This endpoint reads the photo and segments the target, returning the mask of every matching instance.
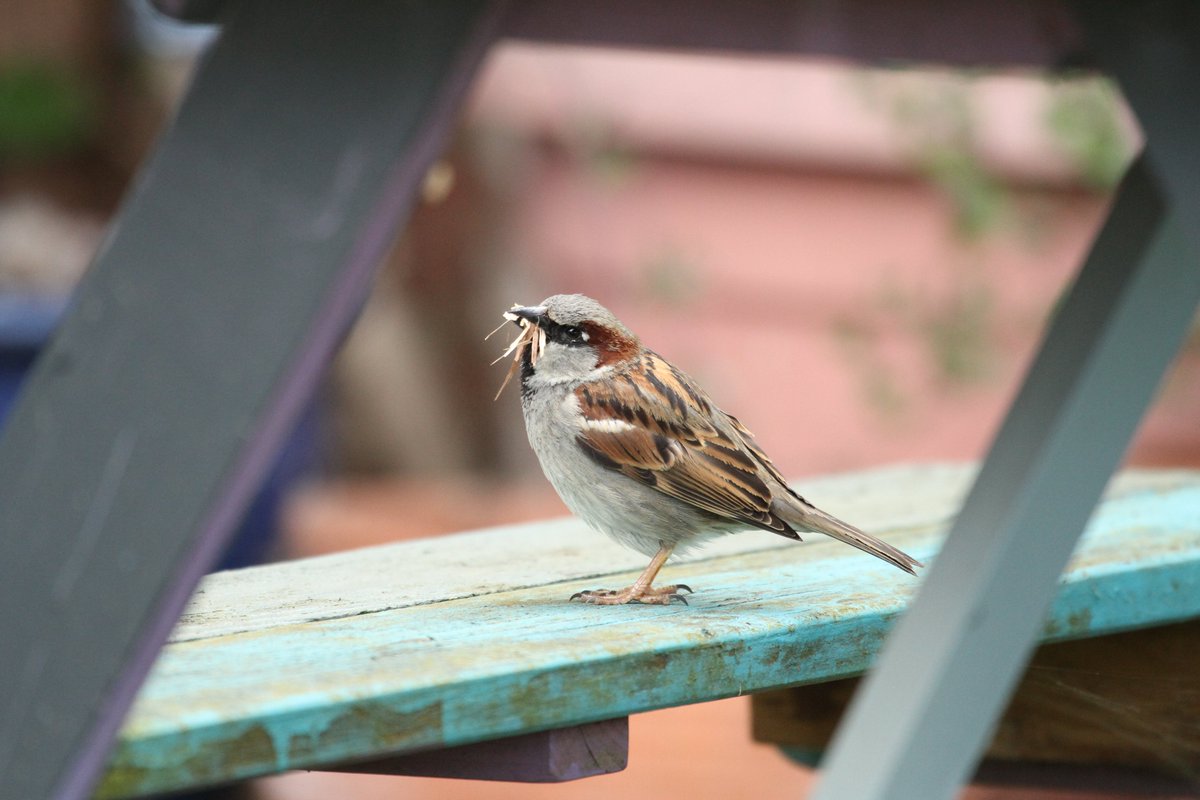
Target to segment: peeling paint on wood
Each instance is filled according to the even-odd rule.
[[[613,718],[652,709],[855,675],[867,669],[886,633],[917,587],[918,580],[839,543],[822,540],[796,545],[754,532],[733,536],[666,568],[664,577],[696,587],[690,606],[597,607],[565,602],[576,589],[630,582],[643,563],[572,520],[465,534],[210,576],[151,674],[131,714],[100,795],[125,797],[216,783],[285,770],[455,745]],[[1200,616],[1200,473],[1135,473],[1117,482],[1084,536],[1046,625],[1045,638],[1064,640]],[[802,484],[805,496],[928,561],[935,556],[945,529],[974,473],[970,466],[890,468]]]

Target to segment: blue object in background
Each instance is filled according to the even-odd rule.
[[[0,424],[2,424],[13,404],[20,385],[42,344],[49,336],[66,306],[66,298],[57,296],[6,294],[0,292]]]
[[[277,458],[262,486],[246,511],[240,526],[215,569],[229,569],[252,565],[268,560],[278,539],[281,502],[289,489],[306,476],[315,472],[320,465],[321,439],[320,414],[316,403],[312,403],[305,411]],[[0,293],[0,430],[13,405],[25,376],[66,309],[69,300],[64,296]]]

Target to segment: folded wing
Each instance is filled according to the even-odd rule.
[[[606,380],[582,385],[575,393],[585,420],[576,441],[595,461],[674,498],[715,515],[797,539],[797,532],[772,510],[772,482],[787,486],[738,421],[718,410],[691,379],[649,351],[631,369]]]

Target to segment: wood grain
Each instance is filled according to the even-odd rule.
[[[1015,783],[1040,782],[1047,776],[1071,776],[1078,787],[1088,774],[1078,768],[1102,768],[1102,783],[1112,785],[1118,770],[1128,770],[1127,778],[1145,774],[1177,779],[1194,788],[1200,775],[1200,743],[1195,736],[1200,712],[1200,619],[1165,626],[1043,645],[1036,651],[999,724],[985,756],[983,772],[991,780]],[[794,756],[816,766],[858,684],[858,677],[755,694],[753,701],[753,735],[757,741],[783,746]]]
[[[598,608],[565,602],[577,589],[629,583],[643,563],[572,520],[405,543],[209,577],[163,652],[122,733],[101,797],[125,797],[230,781],[256,775],[450,746],[609,719],[648,710],[859,674],[868,667],[887,632],[920,581],[840,543],[824,540],[792,545],[764,532],[740,533],[664,570],[665,576],[695,587],[690,606]],[[1119,481],[1097,513],[1067,574],[1046,625],[1045,639],[1067,639],[1183,620],[1200,614],[1200,474],[1139,473]],[[885,469],[800,484],[805,495],[927,561],[935,557],[944,530],[973,474],[972,466],[940,466]]]

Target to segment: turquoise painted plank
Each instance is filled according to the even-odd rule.
[[[199,606],[210,610],[182,626],[176,642],[166,647],[127,724],[100,796],[123,797],[215,783],[285,770],[469,742],[581,723],[787,685],[846,677],[865,670],[918,581],[836,542],[775,546],[767,539],[748,552],[727,552],[668,567],[670,578],[696,587],[691,606],[600,608],[564,602],[577,589],[632,580],[636,570],[600,576],[565,574],[552,556],[534,561],[546,583],[511,588],[511,574],[523,575],[539,544],[553,553],[572,525],[497,530],[498,545],[512,547],[511,561],[492,562],[497,590],[462,591],[476,583],[448,573],[445,598],[405,599],[400,606],[303,622],[284,612],[277,626],[260,614],[238,624],[214,619],[223,588],[233,591],[239,573],[215,576]],[[1200,616],[1200,473],[1133,476],[1114,489],[1094,519],[1067,573],[1045,629],[1045,639],[1086,636]],[[878,497],[893,497],[904,530],[875,525],[874,529],[920,558],[935,558],[955,494],[945,486],[971,476],[963,467],[950,479],[930,469],[934,500],[923,513],[912,512],[922,492],[922,470],[881,471],[838,479],[874,513],[883,514]],[[396,559],[395,584],[404,583],[406,570],[419,570],[426,543],[405,543],[358,554],[362,564]],[[439,539],[471,573],[485,533]],[[317,597],[330,593],[315,558],[305,565]],[[331,559],[339,581],[353,574],[354,556]],[[596,536],[569,545],[604,553],[606,545]],[[270,586],[272,569],[246,573]]]

